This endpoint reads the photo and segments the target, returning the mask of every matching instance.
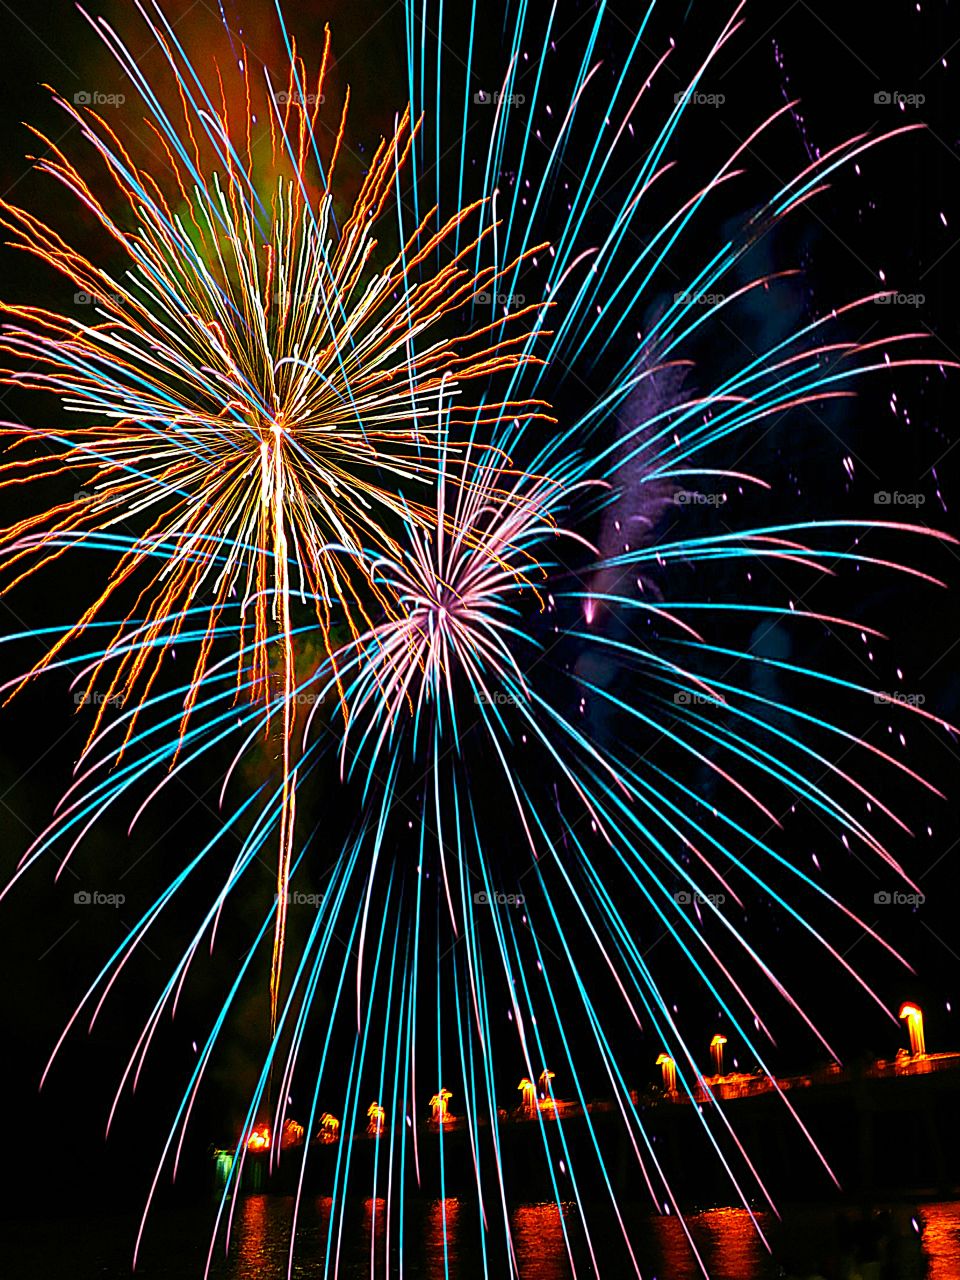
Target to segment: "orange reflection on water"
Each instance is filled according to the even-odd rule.
[[[369,1242],[370,1276],[379,1275],[385,1266],[387,1203],[384,1197],[372,1198],[368,1197],[363,1204],[363,1239]]]
[[[511,1225],[518,1268],[521,1280],[527,1277],[538,1280],[565,1280],[570,1275],[561,1212],[555,1202],[526,1204],[517,1208],[512,1216]],[[562,1211],[568,1212],[566,1204]]]
[[[687,1217],[687,1226],[712,1280],[758,1280],[764,1274],[763,1267],[767,1255],[754,1223],[745,1209],[720,1208]],[[655,1219],[655,1231],[661,1257],[661,1272],[672,1280],[693,1280],[703,1274],[680,1220],[669,1214]]]
[[[691,1219],[691,1231],[706,1258],[708,1269],[714,1277],[728,1276],[741,1280],[750,1280],[761,1275],[767,1254],[757,1230],[757,1226],[745,1209],[721,1208],[697,1215]],[[765,1215],[759,1215],[762,1228]]]
[[[269,1267],[273,1245],[272,1233],[269,1229],[268,1219],[270,1207],[270,1197],[263,1194],[245,1196],[235,1220],[236,1261],[235,1280],[257,1280]]]
[[[960,1203],[955,1202],[925,1205],[918,1213],[923,1223],[923,1249],[928,1265],[927,1280],[955,1280],[960,1274]]]
[[[427,1280],[447,1280],[450,1274],[454,1274],[459,1254],[459,1225],[461,1205],[458,1199],[449,1197],[432,1203],[424,1224],[424,1275]],[[449,1260],[453,1261],[453,1273]]]

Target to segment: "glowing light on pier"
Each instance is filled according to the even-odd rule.
[[[219,1186],[224,1186],[227,1182],[230,1176],[234,1161],[234,1151],[225,1149],[219,1149],[214,1152],[214,1156],[217,1184]]]
[[[385,1118],[385,1109],[380,1103],[375,1101],[370,1106],[367,1111],[368,1123],[368,1132],[378,1138],[381,1134],[383,1129]]]
[[[282,1150],[301,1145],[304,1139],[304,1126],[295,1120],[287,1119],[284,1123],[281,1135],[280,1145]]]
[[[669,1094],[676,1093],[676,1065],[674,1059],[665,1053],[661,1053],[656,1060],[656,1065],[661,1067],[662,1071],[664,1091]]]
[[[445,1088],[441,1088],[438,1093],[431,1098],[430,1103],[432,1121],[441,1126],[451,1120],[448,1110],[448,1103],[453,1094]]]
[[[537,1102],[535,1085],[529,1078],[524,1077],[518,1086],[519,1091],[521,1091],[522,1097],[521,1108],[528,1116],[533,1117],[537,1109]]]
[[[724,1075],[723,1068],[723,1047],[727,1042],[726,1037],[719,1034],[713,1036],[710,1045],[710,1049],[714,1064],[715,1071],[715,1075],[720,1076]]]
[[[903,1004],[899,1013],[899,1018],[906,1021],[910,1042],[912,1056],[917,1057],[926,1056],[923,1018],[923,1014],[919,1007],[909,1002]]]
[[[249,1151],[254,1152],[266,1151],[270,1149],[271,1143],[271,1131],[268,1125],[259,1125],[253,1129],[247,1141],[247,1147]]]
[[[339,1138],[340,1120],[328,1112],[324,1112],[320,1118],[320,1128],[317,1135],[317,1140],[324,1145],[329,1145],[335,1143]]]

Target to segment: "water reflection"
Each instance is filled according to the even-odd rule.
[[[927,1280],[956,1280],[960,1275],[960,1202],[949,1202],[924,1206],[916,1212],[923,1229],[922,1241],[923,1251],[927,1261]]]
[[[572,1205],[563,1205],[563,1215],[555,1202],[519,1206],[513,1213],[511,1223],[514,1240],[514,1246],[520,1277],[524,1280],[565,1280],[570,1274],[567,1247],[564,1234],[565,1219],[569,1219],[576,1208]]]
[[[744,1209],[721,1208],[698,1215],[691,1220],[691,1230],[704,1257],[711,1275],[718,1279],[729,1276],[738,1280],[751,1280],[762,1275],[766,1264],[767,1254],[757,1230],[758,1225],[765,1231],[768,1224],[768,1215],[758,1215],[756,1223]]]
[[[428,1280],[448,1280],[449,1275],[459,1275],[459,1246],[460,1203],[457,1198],[449,1198],[434,1201],[428,1209],[423,1233],[424,1263],[423,1275]]]
[[[275,1209],[267,1195],[250,1195],[235,1205],[234,1229],[235,1233],[236,1265],[234,1272],[237,1280],[254,1280],[268,1270],[273,1260],[272,1255],[275,1251],[274,1227]]]
[[[673,1280],[694,1280],[704,1275],[686,1231],[713,1280],[756,1280],[768,1273],[765,1269],[767,1256],[753,1220],[745,1209],[723,1208],[694,1215],[687,1219],[686,1226],[674,1215],[650,1219],[650,1229],[655,1241],[658,1274]],[[757,1219],[763,1230],[765,1225],[761,1214]]]
[[[368,1242],[371,1276],[383,1274],[385,1269],[386,1226],[387,1220],[387,1200],[382,1198],[368,1198],[364,1203],[362,1238]]]
[[[592,1254],[603,1272],[612,1255],[611,1240],[623,1238],[615,1219],[591,1230],[591,1242],[586,1242],[576,1205],[547,1202],[518,1205],[511,1216],[514,1250],[520,1280],[566,1280],[573,1275],[571,1256],[579,1274],[589,1270]],[[489,1249],[485,1269],[479,1235],[479,1208],[454,1198],[408,1205],[405,1242],[409,1274],[420,1280],[444,1280],[506,1274],[502,1246]],[[285,1276],[293,1202],[290,1198],[254,1194],[238,1202],[229,1262],[214,1268],[219,1280],[271,1280]],[[713,1280],[758,1280],[762,1275],[763,1250],[749,1216],[744,1210],[722,1209],[696,1215],[688,1220],[689,1231]],[[396,1273],[396,1257],[388,1273],[386,1256],[387,1201],[369,1199],[349,1206],[342,1222],[336,1218],[332,1230],[342,1243],[340,1274],[351,1277],[385,1277]],[[703,1275],[682,1224],[674,1217],[653,1218],[640,1211],[624,1214],[638,1265],[670,1280],[692,1280]],[[307,1277],[320,1272],[327,1252],[332,1204],[328,1197],[304,1205],[298,1224],[296,1272]],[[942,1272],[942,1278],[960,1276],[960,1271]]]
[[[694,1251],[694,1245],[711,1280],[768,1280],[784,1264],[789,1274],[807,1274],[811,1266],[832,1275],[851,1276],[843,1234],[875,1228],[878,1250],[891,1275],[918,1280],[958,1280],[960,1276],[960,1201],[915,1206],[890,1206],[871,1214],[825,1207],[786,1212],[781,1225],[770,1214],[758,1215],[759,1226],[769,1236],[774,1256],[769,1256],[749,1214],[744,1209],[716,1209],[688,1217],[686,1226],[673,1216],[652,1217],[643,1205],[623,1206],[623,1219],[640,1272],[664,1280],[700,1280],[703,1274]],[[510,1221],[519,1280],[562,1280],[595,1273],[591,1253],[602,1276],[634,1273],[628,1262],[621,1268],[622,1229],[615,1216],[593,1205],[588,1215],[592,1240],[587,1241],[576,1204],[527,1203],[513,1208]],[[503,1245],[488,1244],[486,1260],[480,1242],[480,1209],[473,1201],[449,1198],[406,1203],[404,1230],[404,1276],[412,1280],[475,1280],[511,1274]],[[237,1202],[232,1245],[227,1256],[214,1261],[214,1280],[286,1280],[293,1201],[289,1197],[250,1195]],[[348,1202],[344,1217],[333,1216],[333,1239],[340,1242],[339,1280],[385,1280],[399,1274],[395,1243],[388,1263],[386,1248],[388,1235],[395,1237],[396,1226],[385,1199]],[[305,1201],[299,1219],[294,1275],[309,1280],[322,1275],[330,1238],[332,1203],[328,1198]],[[144,1267],[144,1277],[185,1275],[169,1252],[165,1268]]]

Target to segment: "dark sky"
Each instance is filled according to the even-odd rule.
[[[789,93],[803,104],[772,141],[750,155],[754,192],[847,136],[922,119],[927,132],[895,140],[864,159],[859,177],[845,170],[805,216],[758,248],[755,267],[803,266],[807,276],[792,305],[823,307],[886,284],[923,300],[894,319],[928,336],[931,356],[960,359],[960,327],[953,280],[960,260],[960,154],[953,4],[884,4],[882,20],[864,15],[864,6],[756,2],[745,10],[746,26],[717,62],[710,87],[726,96],[723,107],[678,139],[674,157],[697,174]],[[128,840],[119,817],[104,823],[54,886],[52,860],[34,871],[0,906],[0,1004],[8,1136],[24,1154],[13,1205],[47,1164],[50,1145],[91,1170],[112,1169],[110,1187],[137,1200],[170,1116],[171,1086],[191,1064],[207,1001],[246,949],[244,928],[233,926],[186,995],[178,1023],[162,1032],[136,1102],[125,1104],[105,1167],[100,1136],[119,1066],[189,932],[190,920],[175,918],[130,967],[91,1037],[80,1027],[43,1096],[36,1093],[39,1070],[80,995],[133,919],[124,908],[77,909],[73,893],[97,882],[138,905],[164,884],[183,854],[214,829],[216,776],[173,791]],[[749,459],[809,514],[875,515],[874,492],[895,489],[924,494],[918,520],[957,534],[956,376],[912,372],[865,386],[857,400],[818,413],[788,415]],[[917,976],[909,980],[872,950],[865,964],[890,1005],[910,995],[928,1010],[928,1047],[960,1049],[960,1027],[946,1004],[960,1005],[960,932],[956,930],[957,743],[914,725],[910,760],[948,795],[944,802],[898,786],[895,801],[918,835],[897,850],[928,898],[920,909],[873,910],[873,893],[893,885],[853,862],[833,868],[835,889],[909,957]],[[118,93],[118,74],[73,6],[58,1],[21,15],[0,5],[5,71],[0,88],[0,196],[62,215],[48,180],[30,175],[22,157],[33,145],[22,120],[58,129],[42,82],[69,94],[97,84]],[[884,661],[946,718],[960,719],[959,555],[912,543],[904,555],[950,583],[950,594],[895,576],[871,576],[852,605],[845,585],[816,599],[890,631],[896,645]],[[64,790],[84,736],[65,680],[54,676],[4,708],[0,738],[0,825],[3,866],[11,869]],[[308,59],[317,55],[325,19],[333,26],[339,87],[350,82],[354,96],[348,148],[356,169],[405,99],[403,8],[354,3],[324,5],[296,0],[284,9]],[[848,1054],[895,1052],[898,1033],[849,987],[837,1000],[834,968],[783,959],[796,991]],[[263,1004],[251,996],[198,1118],[196,1148],[230,1132],[249,1081]],[[0,604],[3,631],[72,618],[90,585],[71,570]],[[685,69],[704,53],[718,6],[694,0],[660,6],[646,43],[658,52],[672,34]],[[281,60],[271,4],[233,6],[226,0],[228,20],[243,29],[264,61]],[[762,307],[745,312],[727,350],[697,352],[721,368],[776,331],[781,318]],[[0,259],[5,297],[53,302],[57,286],[5,248]],[[578,63],[590,7],[561,3],[555,82]],[[640,7],[617,3],[600,58],[613,75]],[[183,17],[184,38],[202,43],[216,27],[216,6],[198,5]],[[790,1031],[775,1064],[785,1073],[816,1058],[816,1048]],[[14,420],[42,421],[50,406],[10,392],[3,413]],[[483,32],[475,83],[496,63],[497,22]],[[701,229],[704,245],[751,207],[747,196],[730,201],[724,221]],[[837,925],[837,945],[854,960],[869,946],[851,926]],[[796,848],[815,846],[818,828],[800,818],[784,834]],[[464,48],[458,17],[446,14],[446,38],[452,49]],[[131,8],[115,2],[100,9],[126,31]],[[923,96],[904,110],[876,98],[893,92]],[[18,645],[17,662],[3,649],[5,677],[33,656]],[[842,460],[854,458],[852,480]]]

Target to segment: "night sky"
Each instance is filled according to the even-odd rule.
[[[927,355],[960,362],[960,325],[954,285],[960,260],[960,152],[955,5],[891,2],[874,18],[857,5],[758,2],[746,7],[744,28],[722,54],[705,88],[725,101],[691,111],[671,154],[685,172],[702,176],[786,96],[802,102],[746,160],[747,176],[697,232],[704,251],[741,221],[769,189],[848,136],[923,121],[927,130],[891,140],[837,174],[829,191],[755,248],[744,271],[804,269],[769,305],[763,297],[739,311],[718,351],[716,336],[693,356],[715,376],[814,312],[886,285],[915,301],[859,312],[843,333],[866,340],[897,328],[928,334]],[[172,788],[129,837],[119,811],[87,838],[55,884],[52,855],[0,903],[0,997],[9,1171],[16,1171],[1,1211],[68,1212],[55,1191],[38,1198],[39,1178],[84,1170],[69,1198],[139,1204],[218,993],[249,944],[249,922],[231,920],[186,987],[177,1019],[162,1024],[135,1100],[124,1100],[108,1148],[101,1138],[114,1087],[144,1018],[194,927],[194,918],[171,916],[125,969],[91,1035],[78,1025],[42,1095],[36,1089],[43,1062],[97,970],[186,855],[216,830],[219,777],[213,767]],[[860,382],[858,398],[791,412],[766,423],[737,461],[773,483],[771,495],[741,499],[741,521],[825,517],[892,518],[874,496],[889,490],[923,495],[923,502],[894,514],[958,535],[957,374],[926,368]],[[811,875],[816,853],[825,884],[902,951],[916,971],[911,978],[837,913],[817,917],[840,952],[863,968],[890,1007],[909,997],[926,1009],[928,1049],[960,1049],[960,937],[954,888],[960,837],[957,766],[960,742],[918,721],[905,726],[909,763],[946,793],[945,801],[885,776],[883,795],[916,832],[894,848],[927,897],[922,906],[875,905],[875,894],[900,888],[890,873],[852,857],[804,808],[783,815],[781,843]],[[960,552],[913,539],[898,547],[906,562],[946,581],[947,591],[901,575],[867,572],[814,586],[787,573],[784,589],[808,591],[804,606],[848,615],[891,634],[875,652],[854,633],[845,650],[814,635],[805,649],[778,630],[764,638],[767,652],[916,695],[944,718],[960,723]],[[0,5],[5,74],[0,81],[0,195],[52,218],[71,216],[48,178],[31,174],[23,158],[34,146],[23,120],[62,134],[43,82],[64,91],[124,92],[120,77],[89,27],[70,4],[53,1],[27,12]],[[54,673],[16,697],[0,720],[0,815],[3,870],[10,873],[68,784],[86,733],[64,673]],[[317,57],[326,20],[333,30],[336,89],[350,83],[354,94],[344,166],[349,185],[405,100],[406,70],[402,6],[287,2],[284,11],[308,61]],[[847,1058],[892,1057],[904,1037],[831,962],[793,944],[759,902],[746,907],[752,935]],[[240,1010],[197,1113],[184,1161],[188,1185],[210,1142],[233,1140],[263,1046],[265,999],[252,991]],[[68,621],[84,606],[101,565],[91,555],[0,601],[3,633]],[[652,62],[671,36],[677,40],[677,85],[706,52],[720,12],[706,0],[661,5],[645,40]],[[4,247],[0,259],[5,298],[70,307],[62,284]],[[224,1],[228,19],[266,63],[282,61],[271,5]],[[594,8],[562,1],[550,83],[560,85],[580,60],[583,24]],[[778,1008],[773,1065],[785,1075],[822,1060],[820,1047]],[[218,6],[177,1],[167,12],[182,17],[183,39],[201,43],[219,38]],[[5,388],[3,417],[40,424],[58,411],[52,403]],[[640,7],[617,3],[623,38],[597,50],[603,77],[614,77]],[[343,825],[342,800],[321,782],[304,801],[303,818]],[[844,724],[878,742],[890,719],[883,707],[847,705]],[[499,24],[489,23],[472,76],[478,90],[493,80]],[[676,975],[678,999],[702,1011],[704,1051],[716,1014],[691,979]],[[35,640],[2,649],[5,680],[37,658]],[[93,4],[137,46],[132,5]],[[481,106],[467,124],[467,156],[486,155]],[[74,895],[93,888],[126,898],[121,907],[78,905]],[[640,1087],[657,1075],[647,1042],[633,1065]],[[462,17],[448,11],[444,29],[451,48],[463,47]],[[583,370],[584,401],[602,387],[603,369]],[[718,598],[743,588],[732,569],[713,585]],[[145,139],[129,106],[123,120],[134,147]],[[657,956],[658,933],[637,922],[645,949]],[[569,183],[577,182],[576,154],[566,157]],[[920,99],[899,105],[882,99],[897,93]],[[144,50],[144,67],[157,70],[156,51]],[[273,886],[266,868],[261,888],[266,902]],[[612,174],[611,190],[630,175]]]

